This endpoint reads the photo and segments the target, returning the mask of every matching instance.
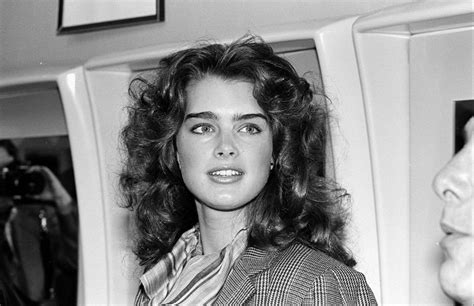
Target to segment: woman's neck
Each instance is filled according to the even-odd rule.
[[[243,209],[232,211],[220,211],[212,209],[202,204],[197,203],[197,208],[200,230],[200,234],[203,251],[203,254],[208,254],[218,252],[223,248],[228,245],[240,230],[246,227],[245,222],[245,210]]]

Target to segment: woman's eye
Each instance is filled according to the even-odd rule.
[[[209,125],[197,125],[192,128],[191,131],[196,134],[207,134],[212,132],[215,130]]]
[[[254,125],[247,125],[240,129],[241,132],[246,133],[252,135],[257,134],[261,132],[261,129],[258,127]]]

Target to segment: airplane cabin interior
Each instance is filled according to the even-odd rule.
[[[56,63],[50,67],[23,67],[14,72],[14,62],[0,74],[0,139],[11,139],[18,149],[20,161],[47,166],[60,178],[77,203],[78,220],[77,289],[76,305],[130,305],[134,300],[141,271],[132,249],[134,228],[131,212],[123,207],[117,179],[124,161],[119,135],[126,118],[125,109],[129,102],[128,87],[132,78],[152,72],[162,57],[189,46],[204,36],[220,42],[229,42],[249,31],[261,36],[276,52],[289,60],[299,73],[323,90],[328,99],[327,107],[331,115],[326,154],[326,175],[344,186],[351,195],[351,219],[348,241],[357,262],[356,269],[364,274],[379,304],[453,304],[443,292],[437,280],[438,267],[444,256],[436,243],[444,236],[438,224],[443,205],[432,189],[433,176],[460,147],[462,125],[473,112],[473,59],[474,15],[471,1],[377,1],[352,2],[347,9],[327,1],[319,0],[308,6],[316,11],[321,8],[321,12],[279,23],[271,18],[265,24],[265,6],[282,5],[275,14],[291,6],[281,1],[238,2],[230,6],[233,10],[246,5],[260,10],[253,17],[261,23],[240,24],[234,21],[224,29],[199,33],[198,28],[180,37],[187,27],[166,35],[163,43],[121,42],[121,48],[116,50],[100,39],[107,35],[129,38],[143,27],[149,36],[162,30],[160,23],[134,26],[133,31],[121,27],[85,33],[64,33],[57,37],[75,44],[87,44],[95,49],[64,63]],[[164,24],[172,20],[176,9],[196,5],[188,1],[165,1]],[[3,61],[14,56],[12,50],[3,46],[16,34],[0,34],[2,49],[7,51]],[[221,17],[213,17],[203,25],[209,28],[223,27]],[[179,21],[199,28],[199,21],[190,16]],[[0,19],[5,19],[6,10],[14,5],[1,2]],[[228,19],[231,14],[222,4],[216,4]],[[12,31],[8,22],[0,22],[0,27],[7,32]],[[336,13],[326,13],[333,7]],[[58,55],[65,62],[66,56]]]

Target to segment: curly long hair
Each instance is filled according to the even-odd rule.
[[[162,59],[152,77],[140,76],[132,80],[128,91],[133,101],[128,107],[128,122],[122,131],[122,138],[127,157],[119,182],[125,197],[125,207],[135,210],[138,233],[135,252],[145,269],[152,267],[162,256],[169,252],[181,234],[198,222],[194,198],[184,184],[176,157],[175,138],[183,121],[186,107],[186,89],[189,84],[211,75],[227,80],[237,80],[249,82],[254,85],[253,95],[268,117],[273,137],[273,154],[275,165],[264,188],[247,208],[246,220],[249,231],[248,246],[264,249],[284,248],[296,240],[325,253],[349,266],[355,266],[355,261],[344,246],[344,232],[347,216],[346,204],[348,196],[346,191],[324,177],[325,151],[328,121],[328,115],[325,95],[317,94],[307,80],[299,76],[288,61],[274,53],[273,49],[258,37],[248,35],[230,44],[208,43],[176,52]]]

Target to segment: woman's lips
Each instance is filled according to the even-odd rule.
[[[234,183],[242,179],[244,174],[244,173],[241,169],[227,168],[218,168],[216,169],[212,169],[212,170],[208,172],[208,175],[212,181],[213,181],[220,184],[227,184]]]

